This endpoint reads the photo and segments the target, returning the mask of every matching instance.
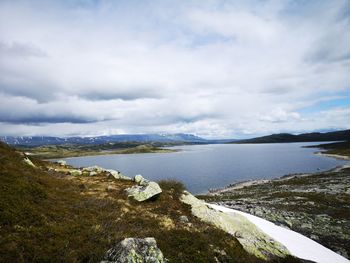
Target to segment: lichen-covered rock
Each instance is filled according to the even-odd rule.
[[[151,237],[146,238],[127,238],[122,241],[112,248],[108,250],[103,261],[100,263],[163,263],[167,261],[164,257],[161,251],[157,246],[156,240]]]
[[[191,206],[191,210],[193,214],[205,222],[212,224],[237,238],[246,251],[262,259],[267,260],[271,257],[284,257],[291,254],[284,246],[267,235],[259,229],[252,223],[243,216],[238,214],[233,215],[229,215],[211,208],[204,202],[198,199],[186,191],[181,197],[181,201]]]
[[[84,167],[83,170],[86,171],[92,172],[93,171],[99,173],[101,173],[105,171],[105,169],[101,167],[97,166],[92,166],[88,167]]]
[[[107,176],[120,180],[133,180],[129,177],[124,175],[120,172],[115,170],[110,169],[106,169],[102,167],[97,166],[93,166],[89,167],[86,167],[82,169],[85,171],[90,172],[90,176],[92,172],[97,173],[92,175],[95,175],[101,173],[106,173],[107,175]]]
[[[140,202],[143,201],[147,200],[155,196],[160,194],[162,191],[160,187],[157,183],[145,180],[144,180],[139,183],[143,185],[139,185],[133,186],[131,187],[126,189],[126,191],[128,195],[128,197],[131,197]]]
[[[90,173],[89,171],[89,176],[93,176],[97,175],[97,172],[93,171],[91,171]]]
[[[23,160],[26,164],[30,166],[35,168],[36,167],[31,160],[27,157],[26,156]]]
[[[129,177],[124,175],[120,172],[115,170],[110,169],[106,169],[105,172],[107,172],[108,176],[110,176],[116,179],[123,180],[133,180]]]
[[[139,174],[135,176],[134,179],[135,182],[140,184],[143,180],[146,180],[142,177],[143,176]]]
[[[182,214],[179,218],[179,220],[180,222],[186,224],[184,223],[189,223],[189,220],[187,216],[183,215]]]
[[[63,166],[67,165],[66,161],[62,160],[58,160],[57,163],[62,166]]]
[[[73,176],[78,176],[82,175],[82,171],[78,169],[73,169],[69,171],[69,174]]]

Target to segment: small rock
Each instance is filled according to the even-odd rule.
[[[57,161],[58,164],[62,166],[63,166],[67,165],[66,161],[62,160]]]
[[[312,239],[318,241],[319,239],[320,238],[316,235],[313,234],[309,237]]]
[[[89,171],[89,176],[93,176],[97,175],[97,172],[93,171],[91,171],[90,173]]]
[[[114,188],[110,185],[108,185],[106,190],[109,191],[109,192],[114,190]]]
[[[179,221],[182,223],[184,223],[184,224],[189,222],[189,220],[187,216],[182,215],[182,216],[179,217]]]
[[[286,225],[290,228],[292,228],[293,225],[291,221],[287,220],[284,220],[285,225]]]
[[[152,236],[147,238],[127,238],[122,241],[112,248],[108,250],[105,256],[103,261],[100,263],[132,263],[136,262],[151,263],[163,263],[167,261],[164,257],[162,252],[157,246],[156,240]]]
[[[309,223],[303,223],[302,225],[301,223],[301,228],[305,228],[312,229],[312,225]]]
[[[140,175],[136,175],[134,178],[134,181],[139,184],[145,179],[141,176],[143,175],[138,174]]]

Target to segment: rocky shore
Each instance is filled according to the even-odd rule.
[[[263,218],[276,224],[300,233],[331,249],[344,257],[349,258],[350,254],[350,247],[349,247],[350,235],[350,165],[336,168],[326,172],[320,172],[312,174],[294,174],[271,180],[259,180],[243,182],[234,184],[222,189],[212,190],[207,196],[199,196],[207,202],[218,204],[254,215]]]

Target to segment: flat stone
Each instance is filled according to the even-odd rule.
[[[128,197],[131,197],[136,200],[140,202],[147,200],[155,196],[160,194],[162,191],[160,187],[157,183],[153,182],[147,182],[147,184],[143,185],[137,185],[126,189],[126,191],[128,195]]]
[[[246,251],[262,259],[267,260],[271,257],[277,256],[278,257],[284,257],[290,254],[286,247],[285,247],[280,243],[275,240],[271,242],[272,239],[242,215],[236,214],[232,215],[228,215],[222,212],[213,209],[204,202],[198,199],[188,192],[186,190],[181,197],[181,201],[191,206],[192,214],[199,218],[203,221],[211,224],[236,237]]]
[[[36,167],[31,160],[27,157],[26,156],[23,160],[26,164],[32,167],[36,168]]]

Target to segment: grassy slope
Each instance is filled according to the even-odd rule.
[[[127,181],[109,179],[103,174],[92,177],[73,177],[47,171],[46,163],[34,160],[35,164],[43,168],[33,168],[24,163],[21,155],[0,142],[0,262],[98,262],[106,251],[115,243],[127,237],[155,237],[161,250],[171,262],[214,262],[214,256],[220,257],[217,251],[224,250],[227,254],[225,262],[261,262],[260,260],[247,254],[235,238],[216,228],[203,223],[191,215],[189,207],[178,201],[179,192],[173,189],[179,188],[177,184],[166,182],[161,183],[164,191],[159,198],[150,202],[137,203],[126,198],[124,189],[134,183]],[[178,221],[180,215],[187,215],[192,225],[189,226]],[[278,262],[296,262],[293,258],[275,260]]]

